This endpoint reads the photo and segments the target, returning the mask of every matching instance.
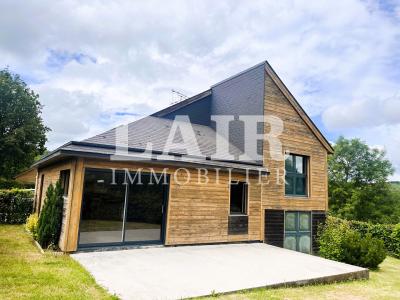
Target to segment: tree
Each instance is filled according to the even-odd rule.
[[[343,218],[384,223],[394,221],[392,220],[398,217],[394,215],[393,205],[395,205],[395,201],[391,194],[388,178],[394,171],[390,161],[385,158],[385,152],[377,149],[373,149],[363,142],[358,139],[352,139],[350,140],[340,137],[337,141],[334,147],[335,153],[328,159],[329,171],[329,192],[330,210],[333,214]]]
[[[39,96],[32,91],[18,75],[11,73],[8,69],[0,70],[0,176],[9,179],[28,167],[33,163],[35,157],[42,154],[45,150],[46,133],[49,129],[44,126],[41,116],[41,111],[42,107],[39,101]]]
[[[50,246],[57,248],[61,232],[62,219],[63,209],[63,190],[61,186],[59,179],[54,186],[50,184],[46,192],[46,196],[44,204],[38,220],[37,237],[38,241],[42,247],[46,248]]]

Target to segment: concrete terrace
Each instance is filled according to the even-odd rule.
[[[70,255],[88,269],[99,284],[123,299],[177,299],[208,295],[212,293],[227,293],[240,290],[264,287],[273,287],[283,285],[301,285],[315,283],[325,283],[353,279],[368,278],[369,274],[366,269],[268,245],[260,243],[239,244],[192,246],[169,247],[137,249],[97,252],[83,252]]]

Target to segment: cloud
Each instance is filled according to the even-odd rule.
[[[400,95],[396,95],[392,97],[383,99],[369,98],[358,100],[354,100],[349,103],[345,104],[342,103],[330,106],[323,112],[323,120],[326,126],[332,130],[336,131],[350,128],[365,127],[372,127],[382,125],[393,125],[400,124]]]
[[[32,88],[40,93],[40,99],[45,105],[43,116],[47,125],[53,129],[49,137],[48,147],[53,148],[71,139],[81,139],[165,107],[172,101],[171,88],[189,96],[204,90],[214,83],[267,59],[310,115],[320,123],[330,139],[341,133],[349,137],[356,133],[372,145],[382,145],[386,147],[391,158],[396,159],[393,135],[398,137],[399,111],[398,98],[400,74],[400,6],[398,1],[352,0],[309,1],[305,0],[269,1],[170,1],[166,4],[160,1],[92,1],[83,3],[77,0],[28,2],[21,6],[17,1],[6,0],[0,2],[0,67],[8,65],[14,71],[22,75]],[[380,133],[379,141],[368,132]]]
[[[77,61],[76,62],[81,64],[90,63],[96,63],[96,59],[93,57],[87,54],[81,53],[73,53],[66,51],[62,51],[53,49],[49,49],[51,50],[48,50],[49,54],[46,61],[46,66],[51,69],[52,68],[59,70],[65,65],[73,61]]]

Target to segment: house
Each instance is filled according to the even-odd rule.
[[[72,252],[82,248],[117,245],[159,243],[167,246],[177,245],[242,242],[261,242],[308,253],[316,250],[315,238],[317,225],[324,220],[328,205],[327,186],[327,156],[334,150],[266,61],[251,68],[214,85],[209,89],[128,125],[116,128],[80,142],[72,141],[51,152],[33,165],[36,172],[35,210],[39,213],[44,201],[47,187],[59,179],[64,189],[64,207],[62,229],[59,245],[64,252]]]

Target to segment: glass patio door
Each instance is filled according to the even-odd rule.
[[[289,211],[285,213],[285,231],[284,248],[301,252],[306,253],[311,253],[311,216],[310,212],[305,212]]]
[[[150,180],[150,174],[141,173],[141,182],[136,178],[133,183],[129,184],[128,190],[127,205],[125,228],[125,241],[130,242],[134,242],[138,241],[142,242],[157,241],[161,241],[162,235],[163,212],[165,185]]]
[[[161,242],[163,238],[164,208],[167,197],[168,185],[162,180],[158,183],[150,178],[151,174],[142,173],[140,176],[140,182],[136,176],[134,182],[130,182],[124,171],[115,171],[115,174],[109,169],[85,169],[84,185],[79,232],[79,247],[132,243],[136,243]]]
[[[123,233],[124,208],[126,188],[124,181],[125,176],[124,172],[115,171],[115,179],[111,170],[106,169],[102,170],[98,169],[87,169],[85,172],[83,197],[82,201],[79,240],[79,245],[102,244],[117,243],[122,241]]]

